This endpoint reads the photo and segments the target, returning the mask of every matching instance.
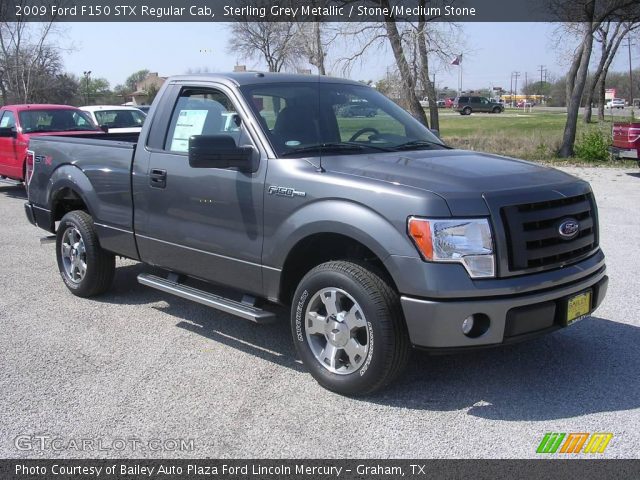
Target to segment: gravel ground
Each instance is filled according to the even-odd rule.
[[[319,387],[296,360],[285,315],[279,324],[259,326],[138,285],[134,277],[146,267],[129,261],[119,261],[114,291],[96,300],[82,300],[69,294],[58,275],[53,245],[39,245],[42,232],[29,225],[23,214],[24,193],[20,187],[0,185],[0,413],[0,457],[309,457],[510,458],[533,457],[544,432],[614,432],[614,437],[604,456],[614,458],[640,458],[640,310],[637,242],[640,237],[640,173],[636,170],[575,168],[568,171],[592,182],[600,208],[602,246],[607,254],[610,282],[608,297],[594,316],[560,332],[524,344],[454,356],[434,357],[415,351],[405,376],[389,389],[371,398],[354,400],[335,395]],[[18,450],[15,440],[18,435],[56,437],[59,451],[40,447],[40,441],[30,442],[37,448]],[[90,439],[95,451],[80,451],[68,442]],[[171,439],[186,439],[180,452]]]

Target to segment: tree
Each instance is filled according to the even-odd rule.
[[[9,2],[3,2],[0,6],[0,91],[4,103],[28,103],[33,101],[35,89],[40,88],[46,83],[45,79],[60,72],[61,64],[59,53],[48,41],[54,30],[54,22],[55,18],[49,17],[38,23],[30,23],[20,18],[15,21],[10,22],[3,20],[9,17],[5,9],[9,8]],[[23,6],[27,5],[26,0],[19,0],[10,5],[17,4]]]
[[[429,114],[432,128],[439,128],[439,122],[435,87],[430,77],[430,63],[433,58],[441,60],[446,57],[450,60],[457,43],[449,33],[460,28],[456,25],[438,26],[432,22],[433,18],[428,18],[423,15],[417,15],[417,21],[411,21],[407,18],[396,18],[392,12],[380,22],[350,23],[343,29],[343,34],[352,50],[337,60],[342,65],[343,71],[347,71],[354,64],[360,61],[372,50],[383,48],[388,43],[393,53],[402,95],[400,103],[416,118],[428,127],[429,125],[424,109],[420,104],[420,98],[426,96],[429,100]],[[380,7],[390,8],[389,0],[380,0]],[[419,0],[422,7],[426,6],[426,0]]]
[[[595,33],[594,37],[596,42],[600,43],[601,51],[600,58],[595,72],[585,93],[584,110],[583,119],[585,123],[590,123],[592,115],[592,104],[596,96],[599,104],[599,118],[604,120],[604,110],[605,84],[608,71],[620,45],[623,38],[631,31],[640,27],[640,23],[626,22],[615,22],[607,21],[602,24]]]
[[[141,82],[149,75],[150,71],[147,69],[141,69],[128,76],[126,80],[124,85],[130,94],[131,93],[137,90],[137,84]]]
[[[286,67],[295,68],[300,60],[306,53],[299,40],[298,31],[298,26],[296,22],[256,22],[248,19],[244,21],[237,21],[231,24],[231,35],[228,46],[228,52],[234,54],[243,59],[262,59],[266,64],[269,72],[280,72]]]
[[[584,93],[595,34],[603,23],[614,18],[632,18],[637,8],[637,0],[557,0],[554,8],[563,12],[567,17],[580,19],[582,23],[566,25],[567,29],[574,32],[579,39],[580,43],[573,53],[573,57],[569,71],[566,77],[567,118],[564,129],[562,143],[558,153],[560,157],[566,158],[572,156],[576,135],[578,115],[581,101]]]
[[[112,94],[109,83],[105,78],[89,78],[88,80],[83,78],[81,82],[81,87],[80,89],[85,102],[91,104],[110,103]]]

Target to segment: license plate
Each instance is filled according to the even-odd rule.
[[[567,309],[567,326],[583,318],[590,312],[591,302],[591,291],[586,291],[569,298]]]

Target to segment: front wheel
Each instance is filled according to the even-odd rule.
[[[462,114],[465,115],[470,115],[472,113],[472,109],[470,107],[466,107],[462,110]]]
[[[66,214],[60,222],[56,236],[56,243],[57,261],[61,277],[69,290],[75,295],[81,297],[90,297],[105,292],[110,288],[115,272],[115,258],[113,254],[104,250],[100,247],[92,218],[89,214],[83,211],[73,211]]]
[[[315,267],[301,281],[294,296],[291,315],[292,330],[297,353],[311,374],[321,385],[330,390],[344,395],[363,395],[371,393],[392,382],[404,369],[410,353],[410,344],[397,294],[382,277],[367,267],[347,261],[331,261]]]

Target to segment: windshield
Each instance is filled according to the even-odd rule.
[[[120,109],[122,110],[102,110],[93,112],[97,121],[100,126],[106,126],[109,128],[126,128],[141,127],[146,117],[144,113],[138,110]]]
[[[408,113],[374,89],[364,85],[317,83],[276,83],[261,85],[248,85],[241,89],[252,107],[274,149],[279,157],[308,156],[318,152],[327,155],[437,148],[446,148],[439,139]]]
[[[67,131],[92,131],[99,130],[93,123],[88,115],[79,110],[65,109],[43,109],[41,110],[27,110],[19,112],[20,123],[23,133],[38,132]]]

